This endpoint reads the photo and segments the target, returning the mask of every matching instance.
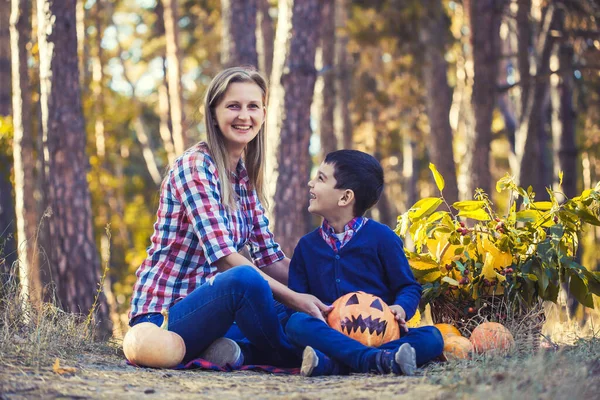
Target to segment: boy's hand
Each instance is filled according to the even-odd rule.
[[[295,306],[294,308],[298,311],[303,312],[319,319],[326,323],[325,318],[329,312],[333,309],[333,306],[328,306],[321,302],[319,299],[312,295],[303,293],[297,293],[296,296]]]
[[[395,318],[398,323],[400,327],[401,331],[408,332],[408,328],[406,320],[406,313],[404,309],[400,306],[398,305],[391,305],[390,308],[395,317]]]

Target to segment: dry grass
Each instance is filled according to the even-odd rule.
[[[38,368],[51,364],[55,358],[69,359],[85,352],[114,352],[113,346],[109,343],[94,342],[91,338],[89,326],[84,316],[67,313],[52,303],[44,303],[37,307],[20,294],[18,282],[15,277],[11,275],[6,283],[0,285],[0,355],[0,366],[17,365]]]

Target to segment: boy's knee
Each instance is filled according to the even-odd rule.
[[[431,345],[438,349],[440,354],[443,350],[444,344],[443,336],[437,327],[433,326],[426,326],[419,328],[424,330],[424,332],[429,338]]]
[[[286,325],[285,330],[290,339],[293,339],[296,335],[302,328],[307,321],[307,319],[311,317],[306,314],[301,312],[297,312],[292,314],[289,319]]]

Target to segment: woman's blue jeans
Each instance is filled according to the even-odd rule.
[[[286,332],[291,342],[302,348],[310,346],[318,350],[337,362],[350,368],[351,372],[366,373],[370,371],[369,364],[374,358],[377,352],[383,350],[395,352],[404,343],[409,343],[415,350],[418,367],[442,354],[443,348],[443,338],[438,329],[432,326],[413,328],[403,334],[400,339],[385,344],[377,348],[368,347],[332,328],[322,321],[304,313],[297,312],[291,316],[286,326]]]
[[[245,338],[236,338],[243,352],[245,364],[265,364],[283,367],[298,367],[301,362],[301,350],[293,346],[285,334],[276,311],[272,292],[267,281],[251,266],[237,266],[217,275],[211,283],[206,283],[197,288],[187,296],[169,308],[169,330],[179,334],[184,340],[186,347],[184,362],[195,358],[216,339],[225,336],[234,322]],[[162,324],[163,318],[160,313],[150,313],[134,318],[131,325],[148,321],[158,325]]]

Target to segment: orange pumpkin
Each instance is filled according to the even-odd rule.
[[[173,332],[168,331],[168,312],[163,310],[164,321],[160,327],[150,322],[145,322],[134,325],[126,334],[123,341],[123,350],[126,357],[131,363],[140,366],[159,368],[171,368],[176,366],[183,360],[186,350],[185,344],[181,336]]]
[[[450,324],[446,323],[441,323],[433,325],[440,331],[440,332],[444,338],[444,339],[448,336],[462,336],[459,330],[454,326]]]
[[[400,329],[394,315],[389,307],[383,300],[376,296],[362,292],[351,292],[337,299],[333,304],[333,308],[327,318],[329,326],[368,346],[376,347],[393,340],[397,340],[400,336]]]
[[[462,336],[455,335],[451,335],[444,338],[444,354],[448,360],[463,359],[469,359],[474,350],[474,348],[470,340]]]
[[[514,339],[510,331],[500,323],[492,322],[484,322],[476,327],[473,331],[470,338],[475,350],[479,353],[485,353],[493,351],[501,353],[505,353],[509,351],[514,344]]]

